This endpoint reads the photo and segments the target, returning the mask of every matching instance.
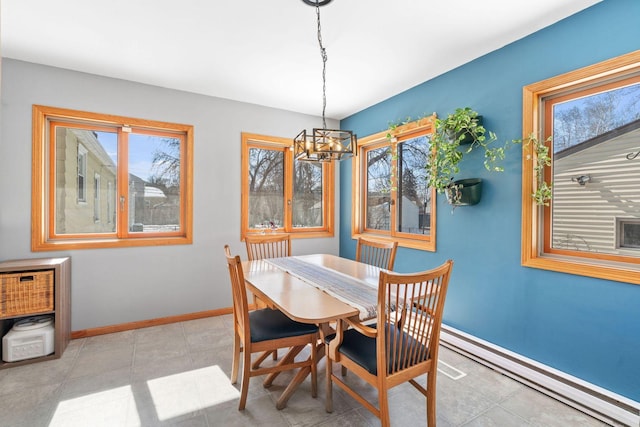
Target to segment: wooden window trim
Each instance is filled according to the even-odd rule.
[[[398,143],[420,136],[432,133],[434,129],[435,114],[397,127],[392,132],[384,131],[359,139],[358,150],[358,155],[352,158],[352,212],[351,235],[354,240],[360,237],[373,237],[380,240],[397,241],[399,246],[435,252],[436,248],[436,197],[435,190],[431,188],[431,207],[430,232],[429,236],[423,236],[399,232],[394,232],[396,225],[395,215],[392,215],[390,230],[370,230],[366,228],[366,213],[364,208],[367,196],[364,186],[365,171],[363,165],[366,151],[373,149],[391,145],[392,157],[396,158],[396,148]],[[391,189],[390,196],[394,201],[397,196],[395,188]],[[388,136],[389,132],[392,137],[390,142]]]
[[[523,146],[522,169],[522,225],[521,262],[523,266],[584,276],[636,284],[640,284],[640,267],[636,258],[632,263],[623,256],[616,256],[614,261],[608,256],[589,255],[574,251],[553,251],[556,253],[547,253],[544,248],[545,218],[549,218],[549,209],[537,206],[530,195],[537,189],[534,170],[534,154],[532,144]],[[621,79],[640,72],[640,50],[529,85],[523,88],[523,139],[534,133],[540,140],[547,140],[542,128],[544,111],[542,100],[555,94],[570,91],[588,90],[590,86],[597,85],[601,86],[613,79]]]
[[[31,242],[32,251],[71,250],[82,249],[192,244],[193,201],[193,126],[67,109],[38,105],[32,105],[32,236]],[[120,223],[115,234],[69,234],[62,237],[54,235],[55,212],[52,201],[55,196],[55,186],[48,184],[55,181],[53,163],[55,159],[52,154],[53,142],[51,127],[53,122],[71,123],[82,128],[100,129],[101,124],[111,132],[115,131],[113,127],[126,125],[135,128],[136,132],[168,134],[173,133],[177,137],[182,138],[181,150],[181,208],[182,230],[176,232],[160,233],[138,233],[122,232]],[[127,186],[128,179],[124,168],[118,168],[118,186],[115,190],[118,198]],[[119,162],[126,162],[126,154],[120,145],[118,155]],[[123,221],[123,215],[118,215],[119,221]],[[127,197],[125,197],[125,212],[127,208]],[[86,124],[94,121],[95,126]],[[120,208],[117,202],[116,210]]]
[[[553,119],[553,107],[555,104],[582,97],[586,97],[602,91],[611,90],[620,86],[636,84],[640,83],[640,75],[634,75],[600,85],[595,86],[591,85],[569,93],[550,99],[544,103],[544,123],[551,123]],[[583,252],[567,249],[553,248],[551,244],[552,227],[549,221],[544,221],[544,239],[543,250],[545,254],[552,254],[563,255],[573,257],[620,262],[635,264],[640,264],[640,258],[628,256],[602,253]],[[553,173],[552,168],[545,169],[545,180],[551,183]],[[543,207],[544,218],[550,218],[552,213],[550,206]],[[544,133],[545,142],[551,135],[551,130],[549,126],[545,126]],[[548,142],[547,144],[551,154],[554,148]]]
[[[249,194],[248,190],[249,182],[249,148],[261,148],[282,150],[284,154],[284,200],[293,200],[293,168],[294,162],[292,148],[292,140],[288,138],[278,137],[242,132],[241,137],[242,150],[241,155],[241,238],[244,242],[244,236],[249,233],[254,233],[259,231],[249,227]],[[317,238],[334,236],[335,196],[335,169],[334,162],[324,162],[323,167],[323,227],[293,228],[291,224],[292,212],[292,204],[286,203],[283,215],[284,226],[278,231],[289,233],[292,238]]]

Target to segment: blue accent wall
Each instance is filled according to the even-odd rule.
[[[462,171],[457,178],[481,177],[484,181],[482,200],[477,206],[457,208],[454,213],[439,194],[437,204],[437,251],[433,253],[404,248],[399,249],[396,260],[396,270],[403,272],[432,268],[450,257],[455,262],[444,317],[446,324],[634,400],[640,402],[640,286],[522,267],[520,263],[521,222],[521,146],[515,146],[508,151],[504,173],[488,173],[482,165],[482,153],[472,153],[463,160]],[[640,49],[640,0],[606,0],[560,22],[342,120],[341,127],[365,136],[385,130],[390,122],[435,112],[442,117],[459,107],[470,106],[483,115],[485,128],[495,131],[501,142],[522,137],[522,87],[529,84]],[[340,255],[351,258],[355,257],[355,241],[351,239],[351,162],[342,162],[340,168]],[[419,54],[430,55],[426,49]]]

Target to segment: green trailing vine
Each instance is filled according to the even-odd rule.
[[[535,191],[530,195],[538,206],[549,206],[551,200],[553,195],[553,182],[545,182],[545,168],[551,166],[551,159],[549,146],[552,141],[552,136],[548,137],[545,141],[541,141],[532,132],[524,141],[516,140],[512,142],[523,142],[523,149],[532,143],[534,158],[534,164],[533,169],[535,174],[536,184]],[[526,160],[530,160],[529,156]]]
[[[544,176],[545,168],[551,165],[550,149],[547,143],[551,143],[551,136],[545,141],[539,141],[533,133],[523,140],[517,140],[507,141],[504,145],[492,146],[497,139],[496,134],[483,126],[479,114],[469,107],[457,109],[443,119],[435,118],[434,125],[434,130],[430,140],[433,154],[424,165],[428,172],[427,183],[429,187],[433,188],[439,193],[446,193],[451,204],[459,203],[461,196],[461,188],[454,184],[454,176],[460,172],[459,164],[465,155],[476,149],[484,150],[484,166],[486,170],[493,172],[503,172],[504,168],[501,163],[505,158],[510,145],[523,143],[523,149],[532,144],[535,158],[534,169],[536,180],[536,189],[531,195],[537,205],[548,206],[552,198],[552,191],[553,183],[545,181]],[[413,119],[407,118],[394,123],[389,123],[386,136],[389,141],[393,141],[395,130],[400,126],[408,124]],[[393,176],[396,170],[391,170]]]
[[[412,120],[410,116],[409,115],[406,119],[396,122],[389,122],[386,137],[389,141],[392,141],[394,137],[393,132],[400,126],[405,125],[411,122]]]

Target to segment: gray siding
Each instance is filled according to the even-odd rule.
[[[555,248],[581,250],[603,253],[612,253],[640,255],[639,251],[630,249],[617,249],[616,232],[616,218],[640,218],[640,212],[637,208],[640,203],[640,155],[634,159],[628,159],[627,154],[637,152],[640,148],[640,128],[630,132],[561,157],[554,161],[553,242]],[[590,180],[584,187],[571,179],[583,175],[590,175]]]

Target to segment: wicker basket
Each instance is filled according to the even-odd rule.
[[[40,271],[0,274],[0,318],[19,316],[54,311],[54,290],[53,271],[48,270],[46,271]]]

